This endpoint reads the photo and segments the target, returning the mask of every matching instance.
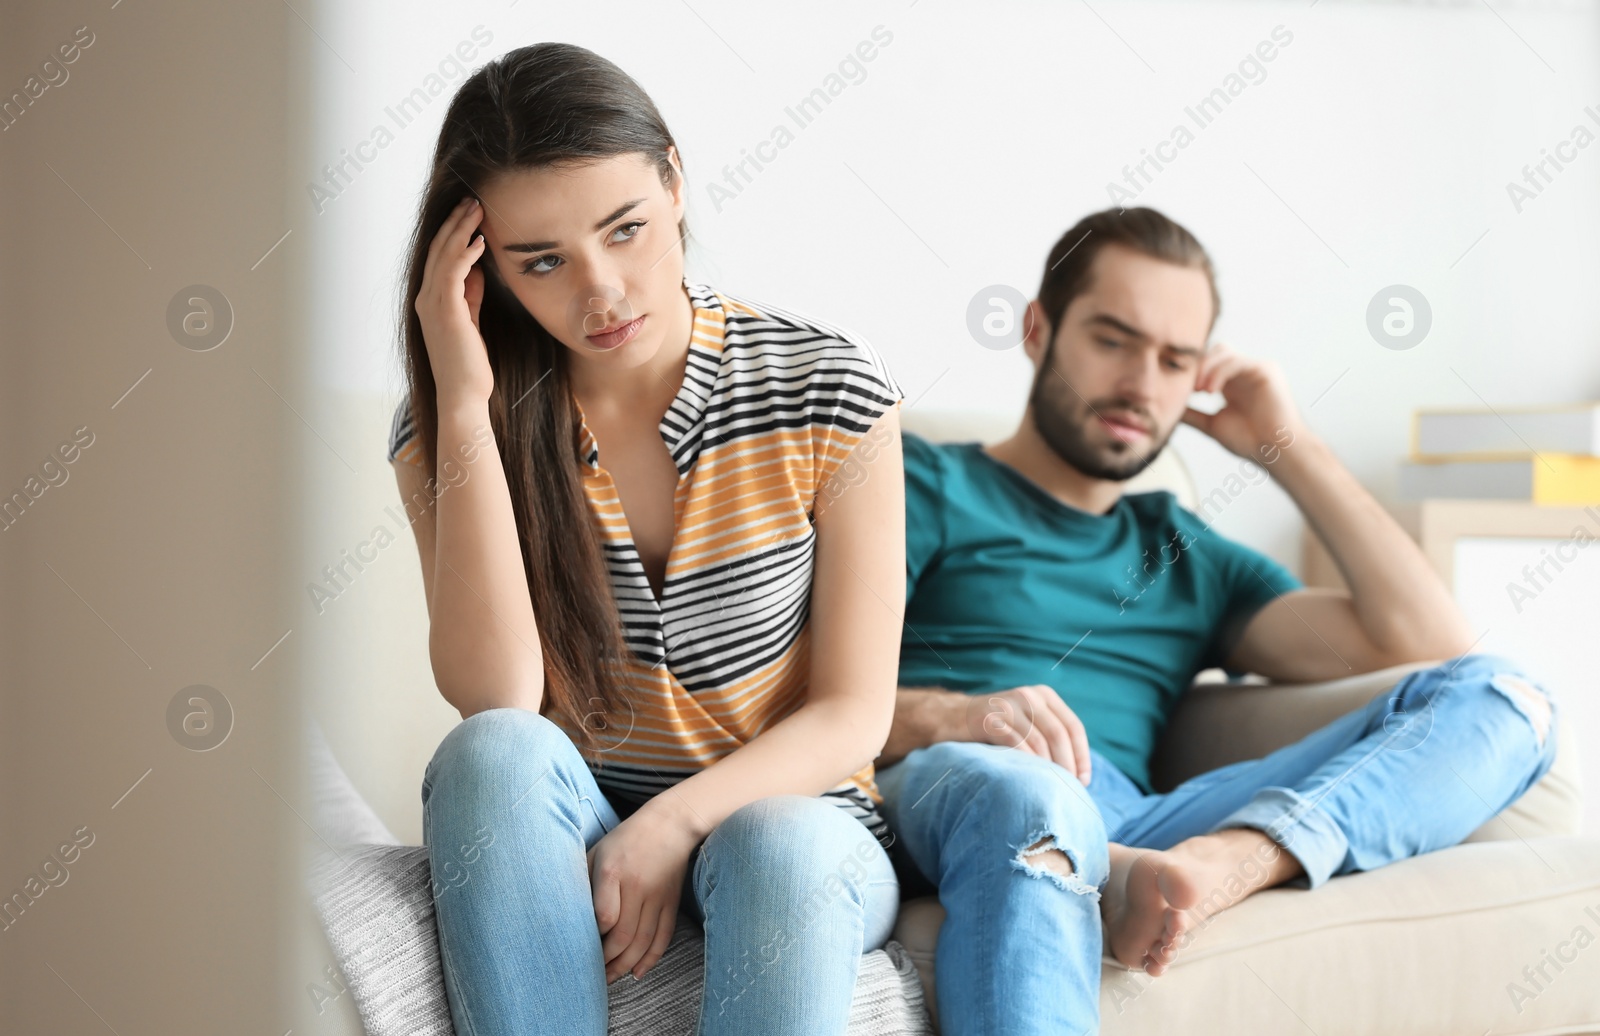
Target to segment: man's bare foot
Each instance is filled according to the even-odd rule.
[[[1162,974],[1172,954],[1164,954],[1161,947],[1176,945],[1190,927],[1188,910],[1198,902],[1202,891],[1172,852],[1145,850],[1114,844],[1110,846],[1110,876],[1100,902],[1106,927],[1106,946],[1112,957],[1131,969],[1142,969],[1154,977]]]
[[[1196,929],[1221,910],[1233,906],[1256,891],[1287,881],[1302,871],[1298,861],[1261,832],[1240,827],[1191,838],[1166,851],[1145,850],[1114,844],[1110,846],[1111,875],[1102,898],[1102,912],[1106,927],[1106,945],[1112,957],[1129,968],[1142,969],[1153,977],[1163,974]]]

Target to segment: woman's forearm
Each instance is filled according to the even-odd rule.
[[[543,666],[539,637],[506,477],[492,435],[487,402],[439,401],[438,455],[441,481],[449,485],[436,500],[436,537],[429,648],[435,680],[442,694],[464,717],[494,707],[516,707],[538,711],[543,696]],[[461,466],[459,481],[447,479],[447,463]]]
[[[764,797],[787,794],[818,796],[869,764],[884,741],[893,704],[883,707],[857,699],[841,700],[812,700],[761,734],[707,768],[650,799],[640,810],[657,812],[703,838],[738,808]]]

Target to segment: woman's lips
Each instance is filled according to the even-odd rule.
[[[630,340],[636,335],[645,319],[644,314],[629,321],[586,336],[591,346],[598,349],[607,350],[615,348]]]

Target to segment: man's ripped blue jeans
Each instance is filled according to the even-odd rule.
[[[892,850],[907,897],[936,890],[947,914],[936,945],[936,992],[944,1035],[1089,1033],[1098,1029],[1102,935],[1099,897],[1108,877],[1107,843],[1165,850],[1190,837],[1233,826],[1262,830],[1300,862],[1305,875],[1290,884],[1314,888],[1333,876],[1375,867],[1456,844],[1523,794],[1550,769],[1555,754],[1556,708],[1550,693],[1508,659],[1479,654],[1416,671],[1368,704],[1268,756],[1210,771],[1164,794],[1147,795],[1096,752],[1088,787],[1056,763],[1015,750],[967,742],[945,742],[915,751],[877,774],[887,817],[897,838]],[[1070,877],[1029,862],[1044,839],[1068,857]]]

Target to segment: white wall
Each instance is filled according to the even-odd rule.
[[[1136,197],[1186,223],[1213,252],[1225,301],[1218,339],[1282,362],[1313,425],[1378,495],[1390,498],[1413,407],[1570,401],[1600,395],[1599,146],[1589,146],[1519,213],[1505,190],[1534,161],[1600,108],[1600,14],[1593,3],[1209,3],[813,4],[798,10],[698,0],[685,4],[350,3],[318,25],[323,123],[316,129],[316,167],[370,137],[392,107],[480,24],[493,38],[477,60],[541,39],[581,43],[615,60],[650,90],[679,140],[691,186],[691,276],[860,330],[881,349],[916,406],[1019,412],[1029,375],[1023,355],[980,348],[966,332],[966,304],[984,286],[1006,282],[1031,295],[1050,244],[1083,214],[1109,205],[1108,187],[1280,25],[1293,36],[1266,69]],[[367,534],[395,495],[382,444],[400,380],[393,326],[398,267],[445,97],[440,97],[318,214],[308,194],[296,228],[313,257],[322,401],[315,422],[328,441],[319,545],[330,561]],[[328,658],[323,718],[335,747],[398,835],[420,837],[416,782],[435,741],[456,717],[431,688],[415,545],[403,540],[311,625]],[[732,199],[717,205],[708,190],[879,25],[893,35],[865,71]],[[1252,487],[1215,517],[1218,528],[1298,568],[1299,517],[1274,486]],[[1416,286],[1432,305],[1432,332],[1411,350],[1381,348],[1365,326],[1369,299],[1395,282]],[[1174,440],[1206,493],[1239,463],[1187,427]]]
[[[1593,692],[1600,655],[1592,633],[1600,623],[1600,569],[1587,550],[1563,546],[1559,557],[1573,554],[1576,559],[1554,573],[1555,578],[1534,583],[1538,590],[1532,597],[1514,600],[1507,590],[1508,582],[1521,582],[1523,566],[1542,563],[1560,542],[1547,539],[1471,537],[1456,541],[1454,592],[1474,629],[1485,631],[1478,650],[1502,654],[1518,661],[1555,694],[1563,720],[1562,735],[1578,742],[1582,784],[1587,790],[1584,813],[1585,834],[1600,834],[1600,757],[1595,736],[1600,730],[1600,697]]]

